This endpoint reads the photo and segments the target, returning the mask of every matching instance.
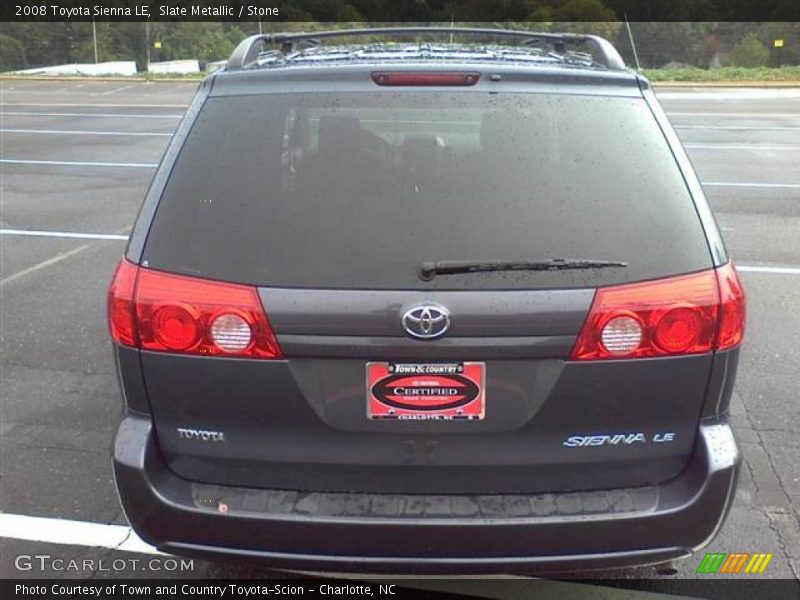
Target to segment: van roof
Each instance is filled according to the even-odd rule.
[[[594,35],[570,33],[557,33],[502,29],[428,26],[424,27],[393,27],[259,34],[248,37],[237,46],[227,62],[226,70],[237,70],[270,66],[284,66],[307,61],[345,60],[350,61],[381,54],[385,59],[402,60],[410,56],[441,57],[447,55],[454,59],[471,59],[555,63],[613,70],[626,70],[625,63],[614,46],[606,39]],[[335,47],[323,47],[323,40],[343,38],[351,43]],[[464,37],[476,40],[478,44],[455,43],[455,39]],[[516,46],[496,45],[499,39],[516,41]],[[352,39],[367,38],[368,44],[352,45]],[[411,43],[397,43],[398,39],[409,38]],[[446,38],[450,41],[444,45],[440,38]],[[438,36],[439,42],[430,41]]]
[[[641,97],[642,91],[649,83],[635,72],[563,65],[554,63],[528,61],[467,59],[463,57],[410,58],[396,59],[383,55],[353,60],[329,60],[298,62],[292,65],[217,72],[211,76],[212,84],[209,96],[224,96],[244,94],[357,92],[441,90],[508,93],[523,92],[582,94],[635,97]],[[371,75],[384,70],[411,72],[474,72],[480,76],[475,83],[464,87],[429,87],[412,85],[386,88],[377,85]]]
[[[605,39],[591,35],[480,28],[430,27],[391,27],[379,28],[260,34],[249,37],[240,43],[231,55],[224,70],[215,74],[215,89],[220,80],[239,81],[324,82],[330,86],[332,74],[338,83],[364,81],[365,72],[381,68],[430,72],[431,71],[472,69],[482,74],[481,85],[490,82],[495,89],[508,82],[545,82],[589,85],[631,88],[639,88],[639,77],[627,68],[614,46]],[[457,39],[468,38],[472,43],[462,43]],[[352,43],[359,38],[366,39],[364,43]]]

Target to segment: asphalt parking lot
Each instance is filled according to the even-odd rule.
[[[196,86],[193,82],[0,81],[0,394],[2,401],[0,420],[0,577],[92,577],[143,575],[131,566],[117,572],[91,571],[18,570],[13,559],[20,554],[46,553],[63,558],[129,557],[144,549],[126,536],[124,528],[79,528],[63,533],[62,546],[48,544],[61,532],[55,519],[124,526],[110,469],[109,450],[121,408],[105,324],[105,289],[154,170]],[[800,401],[798,338],[800,318],[800,89],[696,89],[660,88],[658,94],[694,162],[749,294],[749,323],[732,410],[735,429],[746,459],[734,507],[726,524],[707,552],[762,552],[775,554],[763,578],[800,578]],[[193,577],[261,576],[266,573],[252,566],[195,561]],[[678,577],[693,578],[701,556],[681,562]],[[653,577],[652,569],[617,572],[618,577]],[[96,544],[91,536],[104,530],[122,536]],[[18,514],[43,520],[13,520]]]

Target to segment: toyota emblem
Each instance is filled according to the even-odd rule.
[[[450,325],[450,318],[449,311],[443,307],[437,305],[427,304],[414,307],[406,311],[402,318],[402,324],[406,332],[413,337],[423,339],[430,339],[438,337],[444,334],[448,329]]]

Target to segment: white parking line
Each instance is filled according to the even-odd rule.
[[[88,117],[111,118],[136,118],[159,119],[178,119],[182,118],[183,114],[147,114],[115,113],[66,113],[44,112],[18,111],[0,111],[0,115],[34,116],[67,117]]]
[[[154,547],[144,542],[129,526],[95,523],[62,519],[0,513],[0,529],[2,537],[28,541],[98,548],[106,548],[121,551],[158,555],[163,554]]]
[[[64,166],[79,166],[102,167],[149,168],[155,168],[159,165],[156,163],[124,163],[102,162],[65,161],[43,160],[11,159],[0,159],[0,163],[15,164],[49,165]]]
[[[127,240],[129,236],[118,234],[83,233],[54,231],[32,230],[7,229],[0,229],[0,235],[13,235],[20,236],[43,237],[59,238],[82,239],[111,240]]]
[[[773,267],[753,265],[742,265],[737,263],[735,268],[739,271],[746,272],[796,275],[800,275],[800,268],[790,267]]]
[[[800,129],[800,126],[767,126],[763,127],[757,126],[735,126],[703,125],[673,125],[673,129],[702,130],[751,130],[756,131],[779,130],[796,130]]]
[[[683,147],[691,149],[731,150],[760,151],[795,151],[800,150],[800,146],[791,146],[787,145],[773,146],[766,146],[755,144],[742,144],[738,145],[730,144],[708,144],[686,143]]]
[[[27,129],[0,129],[0,133],[25,134],[51,134],[86,135],[109,136],[159,136],[172,137],[173,133],[155,132],[129,132],[107,131],[70,130],[49,130]]]
[[[132,88],[140,84],[132,84],[128,85],[101,92],[97,95],[103,96],[110,95]]]
[[[777,188],[796,189],[800,189],[800,184],[790,183],[770,183],[748,182],[701,182],[704,187],[748,187]]]
[[[706,113],[688,112],[674,111],[676,112],[666,111],[669,116],[678,116],[726,118],[800,118],[800,112],[794,113],[734,113],[724,112]]]
[[[91,245],[86,244],[65,252],[60,253],[46,260],[8,276],[0,280],[0,286],[4,285],[57,263],[81,252],[89,248]]]
[[[71,250],[56,255],[32,266],[10,275],[0,280],[0,287],[25,276],[36,272],[60,262],[90,248],[92,244],[85,244]],[[118,239],[110,236],[117,236],[128,237],[123,235],[130,231],[131,227],[127,226],[120,229],[113,234],[77,234],[73,236],[66,232],[60,232],[56,231],[52,232],[40,231],[36,232],[42,237],[76,237],[79,235],[85,236],[92,235],[85,239]],[[31,230],[4,230],[3,231],[19,232],[20,231],[33,231]]]

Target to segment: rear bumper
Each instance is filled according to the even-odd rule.
[[[726,515],[734,492],[741,458],[728,424],[700,425],[692,459],[682,475],[664,484],[644,488],[560,494],[473,496],[406,496],[398,494],[331,494],[236,488],[188,481],[171,472],[159,454],[150,417],[129,415],[121,423],[114,447],[114,468],[121,501],[131,525],[142,538],[166,552],[191,556],[224,555],[266,559],[274,568],[387,573],[477,573],[563,571],[653,564],[688,556],[714,538]]]

